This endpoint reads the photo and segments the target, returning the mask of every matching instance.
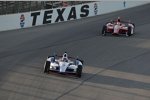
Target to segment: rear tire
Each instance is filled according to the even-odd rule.
[[[48,73],[49,72],[50,62],[51,61],[46,61],[45,64],[44,69],[44,73]]]
[[[77,77],[81,78],[82,72],[82,66],[80,65],[79,64],[76,72]]]
[[[127,36],[131,36],[131,31],[132,31],[131,27],[128,27],[128,29]]]
[[[133,29],[133,33],[132,36],[135,32],[135,24],[133,22],[133,27],[134,25]]]
[[[106,28],[108,27],[104,26],[103,25],[102,31],[102,35],[105,36],[106,36]]]

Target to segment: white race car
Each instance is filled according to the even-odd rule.
[[[49,71],[51,71],[61,73],[67,73],[74,74],[78,77],[80,78],[82,74],[83,62],[82,60],[77,59],[70,57],[69,56],[67,60],[62,59],[62,56],[49,56],[49,58],[48,56],[44,65],[44,73],[49,73]]]

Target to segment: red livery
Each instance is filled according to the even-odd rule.
[[[128,22],[124,21],[120,21],[120,19],[116,21],[112,21],[108,22],[103,26],[102,31],[102,35],[104,35],[105,37],[106,33],[110,33],[114,35],[126,34],[124,35],[129,36],[130,36],[134,34],[135,25],[129,21]]]

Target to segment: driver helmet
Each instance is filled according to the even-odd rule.
[[[117,22],[120,22],[120,17],[118,17],[117,20]]]
[[[66,51],[63,55],[62,60],[67,62],[68,60],[68,56]]]
[[[68,57],[67,53],[66,51],[63,55],[63,57]]]

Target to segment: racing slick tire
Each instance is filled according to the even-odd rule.
[[[44,69],[44,73],[48,73],[49,71],[50,61],[46,61],[45,64]]]
[[[135,29],[135,24],[134,23],[132,24],[134,27]]]
[[[132,35],[135,33],[135,24],[133,22],[133,25],[132,32],[133,30]]]
[[[104,25],[102,29],[102,35],[105,36],[106,36],[106,28],[108,28]]]
[[[131,35],[132,29],[133,28],[129,27],[128,28],[127,36],[131,36],[132,34]]]
[[[82,72],[82,66],[80,65],[78,65],[78,67],[76,71],[76,73],[77,77],[81,78]]]

